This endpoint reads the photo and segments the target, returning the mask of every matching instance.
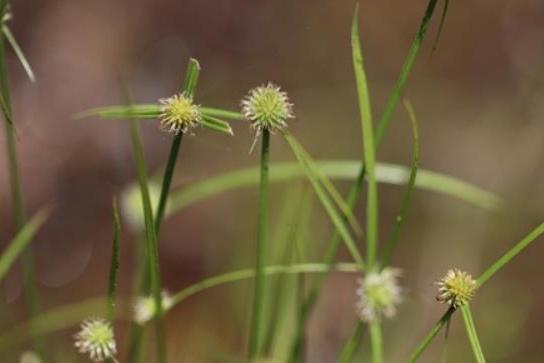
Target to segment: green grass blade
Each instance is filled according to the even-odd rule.
[[[544,223],[542,223],[533,230],[526,236],[515,245],[500,258],[487,269],[477,280],[478,286],[481,286],[485,283],[496,273],[515,257],[536,240],[544,233]]]
[[[255,277],[255,269],[243,269],[206,278],[181,290],[172,297],[173,306],[179,304],[188,298],[206,290],[226,284],[251,279]],[[301,263],[303,264],[281,265],[266,266],[264,271],[267,276],[282,274],[299,274],[320,273],[328,270],[345,273],[360,273],[360,265],[352,263],[338,263],[331,266],[321,263]],[[172,308],[167,311],[170,312]]]
[[[447,361],[448,349],[449,337],[451,325],[451,318],[447,320],[445,330],[443,347],[441,355],[441,363],[446,363]]]
[[[452,315],[455,311],[455,309],[450,307],[438,321],[431,329],[429,333],[424,337],[410,356],[406,362],[409,363],[413,363],[417,361],[421,355],[427,348],[442,328],[443,326],[447,324]]]
[[[332,200],[340,210],[354,231],[358,236],[362,234],[362,229],[348,204],[327,177],[321,170],[309,154],[297,140],[293,135],[287,132],[284,132],[284,136],[288,138],[288,142],[295,147],[297,155],[297,159],[303,160],[308,169],[321,184]]]
[[[233,120],[244,120],[243,116],[238,112],[234,112],[232,111],[214,108],[206,107],[201,107],[201,110],[204,116],[214,117],[219,118],[223,118]]]
[[[362,339],[364,330],[364,324],[361,322],[357,322],[353,331],[348,338],[343,346],[338,358],[337,363],[352,363],[354,356],[358,350],[361,344]]]
[[[362,136],[363,149],[362,158],[366,169],[367,181],[367,206],[366,211],[367,223],[366,227],[367,255],[366,257],[369,270],[373,268],[376,261],[378,233],[378,192],[375,171],[375,146],[370,97],[368,89],[366,74],[364,68],[363,58],[359,36],[358,3],[354,10],[351,35],[351,40],[353,63],[357,88],[359,109],[360,113]]]
[[[210,116],[204,115],[201,124],[203,126],[219,132],[225,133],[230,135],[234,135],[233,131],[231,127],[227,122],[217,118]]]
[[[335,208],[333,203],[321,185],[318,178],[304,159],[304,157],[300,152],[294,139],[290,134],[284,134],[285,138],[306,174],[315,191],[317,196],[328,215],[331,221],[340,235],[355,262],[363,268],[364,262],[348,229],[341,216]]]
[[[406,57],[398,78],[389,96],[382,115],[378,124],[375,137],[376,141],[376,145],[380,145],[385,135],[385,133],[394,114],[397,105],[400,99],[401,94],[405,86],[418,54],[426,34],[438,0],[430,0],[424,14],[417,32]]]
[[[229,191],[257,186],[259,175],[258,168],[251,167],[224,173],[195,182],[171,193],[171,199],[169,203],[169,209],[171,214],[175,213],[194,204]],[[473,185],[451,176],[423,169],[419,169],[415,184],[416,188],[435,192],[455,198],[487,211],[499,211],[504,205],[504,201],[496,195]],[[350,181],[359,177],[360,161],[354,160],[322,160],[315,163],[324,175],[333,180],[341,180]],[[270,164],[270,183],[289,182],[301,179],[305,176],[305,169],[296,162],[279,162]],[[377,163],[376,175],[379,182],[396,185],[406,185],[409,180],[410,168],[400,165],[385,163]]]
[[[267,262],[268,243],[269,215],[269,176],[270,142],[270,133],[268,129],[263,129],[261,141],[262,145],[260,163],[259,203],[258,208],[258,222],[255,267],[255,273],[254,292],[251,323],[249,345],[249,359],[252,361],[261,354],[265,331],[264,332],[266,313],[264,307],[266,300],[267,281],[265,273],[265,266]]]
[[[6,39],[10,44],[15,54],[19,60],[27,75],[32,82],[35,82],[35,75],[24,53],[7,25],[3,25],[2,29]]]
[[[142,200],[145,222],[147,254],[152,294],[153,294],[155,304],[157,311],[155,318],[157,338],[157,357],[159,363],[164,363],[166,359],[164,324],[162,301],[162,292],[160,277],[160,269],[158,245],[149,193],[146,166],[141,138],[137,122],[133,118],[130,121],[130,130],[134,156],[136,165]]]
[[[0,257],[0,281],[3,279],[15,261],[26,248],[32,240],[47,218],[49,213],[47,210],[41,210],[26,224],[23,227],[9,243],[7,248],[5,249]]]
[[[110,263],[109,281],[108,290],[108,303],[107,316],[110,321],[113,321],[114,315],[115,301],[117,285],[117,278],[120,261],[120,221],[116,198],[114,198],[112,204],[113,214],[113,228],[112,247],[112,251]]]
[[[473,351],[477,362],[480,363],[484,363],[486,362],[479,340],[476,330],[474,322],[470,308],[468,303],[460,308],[463,318],[465,326],[466,331]]]
[[[406,100],[405,105],[407,111],[411,122],[413,137],[412,164],[410,172],[410,176],[403,195],[398,213],[397,214],[393,227],[386,244],[382,261],[384,266],[388,265],[393,252],[397,245],[403,223],[405,219],[406,213],[410,204],[415,186],[419,166],[420,152],[420,148],[418,124],[413,107],[410,102]]]
[[[119,106],[115,105],[95,108],[83,111],[75,115],[76,118],[81,118],[95,116],[105,119],[125,119],[129,118],[138,119],[154,119],[158,118],[161,112],[161,108],[159,104],[136,104],[132,106],[125,106],[123,105]]]

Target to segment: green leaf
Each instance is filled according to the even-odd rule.
[[[120,221],[116,199],[114,199],[112,203],[113,213],[113,228],[112,247],[112,251],[110,263],[109,281],[108,292],[108,312],[107,316],[110,321],[113,321],[114,316],[115,300],[117,285],[117,275],[119,267],[120,261]]]
[[[466,331],[475,357],[478,363],[484,363],[486,362],[479,340],[476,330],[475,325],[470,308],[468,304],[467,304],[460,307],[464,322]]]
[[[317,196],[328,215],[331,221],[340,235],[355,262],[363,268],[364,266],[364,262],[350,233],[341,216],[335,208],[333,203],[324,189],[321,184],[318,175],[315,170],[313,170],[306,160],[304,154],[298,149],[298,144],[292,135],[284,133],[285,138],[306,174],[315,191]]]
[[[375,146],[370,97],[367,82],[359,36],[358,9],[358,3],[354,10],[351,35],[352,55],[357,89],[361,123],[363,149],[362,158],[366,169],[367,181],[367,201],[366,214],[367,220],[366,229],[367,255],[366,257],[369,270],[373,268],[376,261],[378,233],[378,193],[375,172]]]
[[[437,335],[444,325],[446,325],[451,317],[455,310],[454,308],[450,307],[438,321],[431,329],[429,333],[423,338],[414,351],[410,356],[406,362],[407,363],[415,363],[430,344],[436,335]]]
[[[384,267],[388,265],[392,254],[398,243],[401,228],[405,219],[406,213],[410,204],[415,186],[417,174],[419,166],[420,150],[418,123],[415,114],[415,112],[410,102],[406,100],[405,105],[412,127],[413,138],[412,163],[409,179],[404,192],[401,202],[400,207],[394,222],[393,228],[390,234],[384,249],[384,254],[382,264]]]
[[[161,112],[161,108],[159,104],[136,104],[131,106],[119,105],[100,107],[87,110],[76,114],[75,118],[81,118],[95,116],[106,119],[126,119],[130,118],[135,119],[157,119]]]
[[[449,0],[444,0],[444,5],[439,24],[438,30],[432,47],[432,51],[431,55],[435,53],[438,47],[438,44],[442,34],[445,23],[445,22],[449,7]]]
[[[7,248],[5,249],[0,257],[0,281],[3,279],[19,255],[22,253],[32,240],[47,218],[49,214],[48,210],[44,209],[34,215],[29,222],[25,224],[21,230],[17,234],[9,243]]]
[[[27,59],[12,33],[7,25],[3,25],[2,28],[5,37],[8,41],[13,49],[15,54],[19,60],[27,75],[32,82],[35,82],[35,75]]]
[[[231,135],[234,135],[233,131],[231,127],[227,122],[211,116],[208,116],[204,115],[201,123],[203,126],[211,129],[217,131]]]
[[[223,193],[243,188],[255,187],[258,183],[259,173],[258,168],[252,167],[228,172],[214,176],[186,185],[170,194],[169,213],[173,214],[196,203]],[[458,199],[482,209],[490,211],[499,211],[504,205],[504,201],[496,195],[454,177],[423,169],[419,169],[417,178],[415,182],[416,187],[425,190],[432,191]],[[324,175],[333,180],[353,180],[358,177],[360,166],[360,161],[354,160],[323,160],[315,163]],[[379,182],[396,185],[406,185],[409,180],[410,169],[404,166],[386,163],[377,163],[376,176]],[[295,162],[279,162],[270,164],[270,183],[287,182],[302,179],[305,174],[303,167]]]
[[[203,114],[205,116],[235,120],[244,120],[243,116],[240,113],[227,110],[220,109],[207,107],[201,107],[201,111]]]
[[[481,287],[485,283],[496,273],[501,269],[509,262],[543,234],[544,234],[544,222],[538,226],[525,237],[517,243],[508,251],[500,258],[488,268],[485,272],[481,274],[477,281],[478,286]]]
[[[243,269],[214,276],[204,279],[196,283],[184,288],[172,297],[173,306],[179,304],[188,298],[203,291],[229,283],[255,278],[255,269]],[[264,271],[267,276],[279,274],[296,274],[319,273],[331,270],[346,273],[360,273],[360,265],[351,263],[336,263],[332,267],[327,264],[317,263],[301,263],[303,264],[281,265],[266,266]],[[168,312],[173,311],[170,308]]]

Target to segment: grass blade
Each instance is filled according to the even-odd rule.
[[[370,99],[359,36],[358,7],[358,3],[354,10],[351,35],[352,55],[357,89],[361,123],[363,149],[362,158],[366,169],[367,181],[367,206],[366,210],[367,220],[366,230],[367,250],[367,255],[366,257],[369,270],[373,268],[376,261],[378,232],[378,193],[375,172],[375,151],[374,134],[372,122],[372,115]]]
[[[129,118],[136,119],[155,119],[159,117],[161,112],[161,106],[158,104],[136,104],[132,106],[117,105],[101,107],[90,109],[76,114],[74,118],[82,118],[94,116],[97,116],[104,119],[125,119]]]
[[[412,127],[413,139],[412,164],[410,172],[410,176],[403,195],[398,213],[394,223],[393,228],[390,234],[384,249],[383,261],[383,267],[388,265],[392,254],[397,245],[403,223],[405,219],[406,213],[410,204],[415,186],[419,166],[420,152],[420,148],[418,124],[413,107],[410,102],[406,100],[405,105]]]
[[[479,340],[476,330],[474,322],[470,308],[468,303],[460,308],[463,318],[467,334],[473,351],[477,362],[480,363],[484,363],[486,362]]]
[[[412,363],[416,362],[442,328],[442,327],[448,323],[453,313],[456,312],[454,308],[450,307],[438,321],[431,329],[429,333],[425,336],[410,356],[406,362],[408,363]]]
[[[243,116],[238,112],[234,112],[232,111],[214,108],[206,107],[201,107],[201,110],[204,116],[223,118],[233,120],[244,120]]]
[[[338,213],[329,197],[320,183],[318,178],[307,163],[303,154],[301,154],[294,139],[291,135],[286,133],[284,134],[285,138],[306,174],[316,193],[320,201],[332,222],[342,239],[345,243],[347,248],[355,262],[363,268],[364,264],[363,259],[358,250],[354,241],[351,236],[349,231],[340,214]]]
[[[0,257],[0,281],[3,279],[17,258],[25,249],[46,220],[49,213],[47,210],[41,210],[33,217],[30,220],[27,224],[23,226],[13,239],[9,243],[7,248],[5,249]]]
[[[226,284],[250,279],[255,277],[255,269],[243,269],[236,271],[230,272],[206,278],[181,290],[172,297],[173,306],[179,304],[188,298],[206,290]],[[338,263],[331,266],[321,263],[301,263],[303,264],[277,265],[267,266],[263,269],[266,276],[281,274],[297,274],[320,273],[328,270],[345,273],[360,273],[360,265],[352,263]],[[173,311],[170,308],[168,312]]]
[[[364,330],[364,326],[362,322],[358,322],[355,326],[355,328],[350,336],[346,341],[339,355],[337,362],[340,363],[351,363],[355,354],[359,348],[362,338]]]
[[[157,357],[159,363],[164,363],[166,359],[164,324],[160,275],[160,269],[158,245],[149,193],[146,166],[141,138],[137,122],[131,118],[130,123],[130,131],[138,177],[143,207],[145,223],[147,254],[151,287],[152,292],[157,310],[155,317],[157,340]]]
[[[113,321],[114,316],[115,300],[117,285],[117,277],[120,261],[120,221],[117,203],[115,197],[112,204],[113,212],[113,227],[112,248],[112,252],[110,264],[109,280],[108,293],[108,304],[107,314],[108,320]]]
[[[446,324],[444,338],[444,342],[441,357],[441,363],[446,363],[447,361],[448,347],[450,330],[451,326],[451,318],[447,320]]]
[[[485,272],[481,274],[477,281],[478,286],[481,287],[485,283],[496,273],[515,257],[536,240],[544,233],[544,222],[538,226],[525,237],[517,243],[508,251],[500,258],[488,268]]]
[[[227,122],[217,118],[210,116],[204,115],[201,124],[203,126],[211,129],[217,131],[231,135],[234,135],[233,131],[231,127]]]
[[[449,7],[449,0],[444,0],[444,5],[439,24],[438,30],[432,47],[431,56],[435,53],[438,47],[439,40],[440,40],[445,23],[446,18]]]
[[[18,43],[7,25],[3,25],[2,28],[4,35],[6,39],[10,44],[15,54],[19,60],[27,75],[32,82],[36,81],[34,73],[27,59]]]

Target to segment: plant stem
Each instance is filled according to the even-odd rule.
[[[12,114],[11,101],[5,59],[5,49],[4,34],[0,30],[0,82],[1,92],[5,122],[6,151],[10,184],[12,213],[14,217],[16,232],[19,232],[25,224],[26,217],[24,207],[16,146],[15,141],[15,130],[12,121]],[[31,247],[29,245],[22,254],[21,258],[24,299],[27,314],[29,318],[35,317],[40,310]],[[35,349],[39,352],[45,351],[42,342],[34,338]],[[5,0],[0,5],[0,18],[2,18],[5,10]]]
[[[251,327],[251,332],[249,344],[249,358],[252,360],[257,357],[261,350],[262,328],[265,316],[264,305],[266,287],[266,279],[265,272],[266,258],[268,246],[267,240],[268,226],[268,187],[270,132],[265,128],[262,133],[262,142],[260,166],[261,166],[260,178],[259,201],[258,229],[256,253],[254,294]]]
[[[381,324],[380,322],[374,322],[370,324],[370,340],[371,344],[372,362],[375,363],[383,363],[383,342]]]
[[[357,351],[361,342],[364,331],[364,326],[362,322],[358,322],[355,327],[349,338],[344,345],[339,355],[338,363],[351,363],[354,355]]]
[[[156,308],[156,316],[155,316],[157,340],[157,351],[158,363],[166,363],[166,346],[162,300],[162,292],[160,274],[159,252],[153,217],[147,180],[147,173],[145,160],[141,138],[138,127],[137,121],[130,119],[130,129],[137,169],[138,177],[142,198],[146,229],[147,252],[151,289],[153,295]]]
[[[406,363],[413,363],[417,361],[421,355],[429,345],[434,338],[439,332],[444,325],[448,322],[455,310],[453,307],[450,307],[439,320],[432,328],[430,332],[425,336],[408,359]]]
[[[470,308],[471,307],[467,304],[460,308],[463,318],[468,337],[477,362],[480,363],[484,363],[486,362],[476,330],[475,325]]]

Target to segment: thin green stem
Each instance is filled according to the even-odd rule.
[[[478,363],[484,363],[486,362],[476,330],[475,325],[470,308],[469,304],[465,304],[460,308],[463,318],[465,325],[466,330],[475,358]]]
[[[438,321],[431,329],[429,333],[425,336],[407,360],[406,363],[412,363],[416,362],[432,341],[442,328],[448,322],[455,310],[453,307],[450,307]]]
[[[11,205],[17,233],[25,226],[26,217],[24,207],[18,159],[15,138],[15,126],[12,121],[12,113],[10,92],[7,75],[4,33],[0,31],[0,82],[3,114],[5,119],[6,152],[11,194]],[[29,246],[23,252],[21,256],[24,299],[27,314],[30,319],[37,315],[40,309],[31,247]],[[43,343],[34,339],[35,350],[43,352]],[[0,1],[0,19],[3,17],[7,1]]]
[[[338,363],[351,363],[355,354],[359,348],[362,338],[364,331],[364,325],[362,322],[358,322],[347,340],[343,346],[338,359]]]
[[[107,316],[110,321],[113,321],[114,317],[115,299],[116,295],[117,283],[117,278],[120,261],[120,221],[116,199],[114,199],[112,203],[113,215],[113,226],[112,249],[109,277],[108,293]]]
[[[477,279],[477,283],[480,288],[484,284],[495,274],[501,269],[509,262],[532,243],[540,237],[544,232],[544,223],[542,223],[533,230],[500,258],[494,263]]]
[[[384,354],[383,347],[383,342],[382,331],[380,322],[374,322],[369,325],[372,361],[374,363],[383,363],[384,359],[383,354]]]
[[[269,183],[268,179],[269,169],[270,132],[265,128],[262,133],[262,142],[260,166],[261,165],[259,195],[258,232],[257,238],[256,253],[254,294],[252,314],[250,339],[249,344],[249,357],[251,361],[258,356],[260,352],[263,335],[262,327],[265,322],[265,314],[264,305],[266,289],[266,283],[265,268],[268,245],[268,195]]]

